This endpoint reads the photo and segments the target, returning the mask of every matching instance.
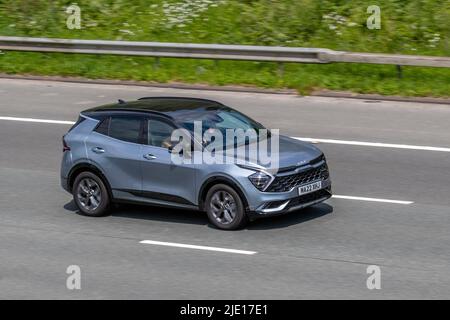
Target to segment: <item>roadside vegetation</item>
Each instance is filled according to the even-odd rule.
[[[66,25],[68,15],[65,11],[73,2],[58,0],[0,0],[0,35],[66,38],[175,42],[238,44],[318,47],[357,52],[379,52],[424,55],[450,56],[450,2],[429,0],[380,0],[381,14],[381,30],[369,30],[366,25],[368,16],[367,9],[374,1],[304,0],[92,0],[75,1],[81,9],[81,29],[69,30]],[[221,85],[245,85],[276,88],[293,88],[304,94],[319,89],[342,90],[364,93],[378,93],[390,95],[425,96],[450,96],[450,69],[403,67],[402,79],[394,66],[345,64],[316,65],[286,64],[282,73],[277,64],[248,62],[187,60],[179,59],[161,59],[157,64],[153,58],[136,57],[82,55],[5,52],[0,56],[0,73],[76,76],[92,78],[123,79],[163,82],[172,81]]]

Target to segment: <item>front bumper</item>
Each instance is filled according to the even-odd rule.
[[[308,194],[301,196],[294,196],[287,199],[280,199],[272,198],[271,201],[265,203],[261,205],[257,208],[249,213],[249,217],[253,220],[258,218],[265,217],[274,216],[283,214],[308,207],[322,202],[327,200],[332,197],[331,181],[327,180],[328,181],[324,181],[324,188]]]

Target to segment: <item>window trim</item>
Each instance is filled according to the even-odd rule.
[[[111,115],[110,117],[109,115],[105,117],[98,120],[99,121],[95,128],[94,128],[93,132],[95,132],[102,135],[110,137],[109,136],[109,128]],[[100,126],[105,122],[103,121],[108,121],[107,130],[106,134],[102,133],[98,131],[97,131]]]
[[[71,127],[68,131],[69,132],[73,131],[76,128],[86,120],[88,119],[80,114],[77,120]]]

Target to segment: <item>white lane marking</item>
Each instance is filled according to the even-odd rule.
[[[139,242],[142,244],[160,245],[163,246],[175,247],[191,249],[202,250],[213,251],[231,253],[241,254],[248,255],[253,255],[257,253],[258,252],[252,251],[238,250],[234,249],[230,249],[214,247],[202,246],[183,244],[177,243],[163,242],[157,241],[146,240]]]
[[[421,146],[413,145],[394,144],[378,143],[371,142],[351,141],[342,140],[324,139],[309,138],[297,137],[292,137],[295,139],[307,142],[316,143],[325,143],[334,144],[349,145],[362,146],[377,147],[386,148],[405,149],[416,150],[429,151],[446,152],[450,152],[450,148],[442,147]]]
[[[10,121],[29,122],[40,123],[59,124],[63,124],[72,125],[76,122],[70,121],[52,120],[42,119],[26,118],[6,117],[0,117],[0,120]]]
[[[332,144],[351,145],[360,146],[377,147],[386,148],[403,149],[416,150],[429,151],[446,152],[450,152],[450,148],[444,147],[419,146],[415,145],[391,144],[382,143],[366,142],[345,140],[323,139],[310,138],[298,137],[292,137],[292,138],[303,141],[307,142],[316,143],[327,143]],[[0,117],[0,120],[14,121],[31,122],[40,123],[59,124],[63,124],[72,125],[76,122],[70,121],[55,120],[41,119],[27,118],[5,117]]]
[[[415,203],[412,201],[395,200],[385,199],[372,198],[362,197],[347,196],[341,195],[333,195],[333,198],[340,199],[351,200],[360,201],[377,202],[388,203],[405,205],[409,205]]]

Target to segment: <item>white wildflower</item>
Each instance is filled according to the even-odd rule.
[[[177,2],[172,2],[164,1],[162,6],[163,10],[166,20],[166,26],[169,27],[176,25],[181,28],[185,27],[187,23],[191,23],[195,18],[199,18],[201,13],[207,10],[211,7],[216,7],[221,4],[226,2],[226,0],[180,0]]]
[[[121,29],[118,31],[129,35],[135,35],[135,33],[129,30],[123,29]]]

